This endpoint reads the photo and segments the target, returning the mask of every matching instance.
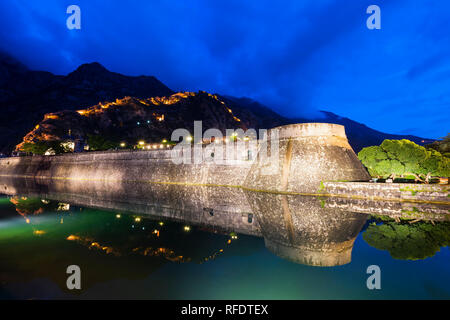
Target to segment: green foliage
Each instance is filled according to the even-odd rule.
[[[384,162],[389,160],[387,155],[380,146],[371,146],[362,149],[358,154],[359,158],[362,162],[368,169],[370,174],[375,177],[383,175],[384,169],[381,169],[387,164]]]
[[[108,140],[102,136],[98,135],[88,135],[88,143],[90,150],[97,151],[102,151],[119,147],[119,143],[118,143]]]
[[[450,159],[433,149],[427,149],[418,145],[411,141],[405,139],[401,140],[384,140],[380,146],[373,146],[362,149],[358,154],[358,157],[367,168],[370,174],[374,177],[383,178],[401,176],[414,176],[416,180],[422,181],[428,183],[429,179],[434,176],[439,176],[446,177],[450,175]]]
[[[427,148],[433,149],[439,152],[447,157],[450,157],[450,133],[445,137],[441,139],[443,140],[439,141],[436,141],[432,143],[425,146]]]
[[[61,145],[60,141],[37,141],[39,142],[31,143],[24,143],[21,148],[22,151],[31,153],[37,155],[44,155],[47,151],[51,149],[55,154],[59,154],[64,152],[64,148]]]
[[[325,186],[323,182],[324,181],[321,181],[319,187],[318,191],[320,192],[321,191],[325,190]]]
[[[386,222],[380,225],[370,224],[363,234],[363,239],[371,246],[381,250],[387,250],[393,258],[403,260],[418,260],[433,256],[439,251],[441,247],[450,245],[450,223],[445,222],[434,225],[430,223],[421,222],[413,224],[405,223],[400,224],[392,222]]]
[[[321,208],[325,208],[326,201],[324,200],[320,200],[320,204]]]

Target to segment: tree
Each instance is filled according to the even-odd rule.
[[[389,160],[387,155],[380,146],[371,146],[362,149],[358,154],[358,157],[367,168],[371,176],[379,177],[383,176],[386,171],[384,168],[385,164],[380,165],[380,162]]]
[[[430,223],[422,222],[412,224],[406,223],[385,222],[379,225],[373,224],[369,225],[363,235],[363,239],[371,246],[381,250],[387,250],[394,259],[409,260],[418,260],[433,256],[439,251],[441,247],[450,245],[450,223],[446,222],[438,223],[434,225]]]
[[[428,183],[432,177],[438,177],[436,176],[447,177],[450,175],[450,159],[444,156],[436,150],[428,149],[418,145],[411,141],[405,139],[401,140],[390,140],[386,139],[380,146],[373,146],[362,149],[358,154],[358,157],[367,168],[370,174],[375,177],[390,177],[394,179],[398,176],[414,176],[415,180]]]
[[[112,141],[108,140],[102,136],[98,135],[90,135],[89,133],[88,138],[88,143],[90,150],[97,151],[101,151],[116,148],[120,145],[119,144]]]
[[[450,157],[450,132],[446,137],[440,138],[443,140],[433,142],[433,143],[426,145],[424,146],[429,149],[433,149],[439,152],[443,155],[447,157]]]
[[[59,141],[53,140],[51,141],[40,141],[32,143],[31,142],[25,143],[22,146],[20,150],[31,153],[37,155],[43,155],[48,151],[51,149],[55,154],[59,154],[64,152],[64,148],[61,146],[61,142]]]

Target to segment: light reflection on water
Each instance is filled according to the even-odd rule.
[[[447,271],[450,260],[449,244],[450,240],[449,224],[445,220],[395,223],[388,215],[375,220],[365,214],[342,211],[326,204],[320,199],[279,195],[244,193],[240,191],[178,188],[164,186],[156,190],[134,188],[128,192],[112,196],[107,192],[73,192],[69,189],[25,188],[21,185],[16,190],[24,190],[23,196],[13,195],[0,197],[0,298],[139,298],[162,299],[348,299],[367,299],[450,298],[450,277]],[[66,267],[72,264],[79,265],[82,271],[82,290],[76,292],[66,289]],[[372,264],[380,265],[382,273],[382,290],[371,291],[366,288],[366,267]]]

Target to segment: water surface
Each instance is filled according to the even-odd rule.
[[[450,299],[450,274],[449,225],[445,216],[440,220],[426,221],[399,220],[388,215],[375,217],[361,213],[342,210],[342,203],[325,199],[263,194],[247,194],[243,191],[171,186],[126,188],[127,192],[117,193],[103,188],[76,192],[66,185],[57,187],[21,181],[18,185],[5,184],[8,194],[0,196],[0,299],[76,299],[107,298],[156,299]],[[77,264],[82,270],[82,290],[68,290],[66,286],[66,267]],[[378,265],[381,270],[381,290],[369,290],[366,285],[368,265]]]

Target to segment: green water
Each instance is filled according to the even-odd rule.
[[[450,299],[450,251],[448,247],[448,224],[424,225],[425,232],[405,227],[399,231],[394,225],[384,224],[390,231],[380,230],[381,222],[368,221],[354,242],[351,262],[342,266],[316,267],[290,262],[266,250],[263,237],[244,235],[211,227],[167,220],[158,217],[78,207],[71,204],[37,198],[0,197],[0,299],[50,299],[55,298],[74,299],[107,298],[156,299],[416,299]],[[66,286],[66,267],[77,264],[81,270],[81,290],[69,290]],[[381,290],[369,290],[366,285],[368,265],[378,265],[381,270]]]

